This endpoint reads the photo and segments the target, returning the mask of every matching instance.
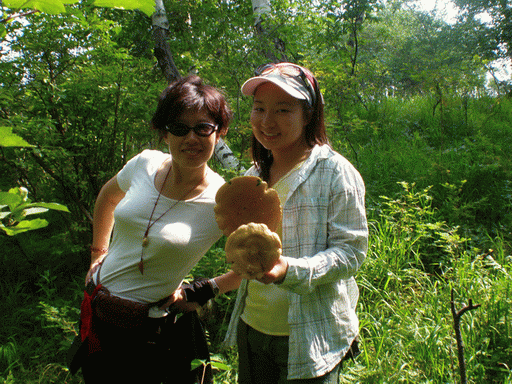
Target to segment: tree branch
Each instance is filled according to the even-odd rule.
[[[467,384],[466,369],[464,354],[464,347],[462,338],[462,334],[460,328],[460,323],[461,317],[467,312],[479,308],[482,304],[473,304],[472,299],[469,299],[469,305],[465,306],[461,309],[458,312],[455,307],[454,296],[454,289],[451,290],[451,310],[454,321],[454,327],[456,338],[458,350],[459,369],[461,380],[461,384]]]
[[[33,151],[31,153],[32,157],[39,166],[60,185],[63,190],[66,190],[70,201],[78,207],[82,213],[86,216],[91,224],[93,218],[91,213],[83,203],[76,192],[76,190],[67,183],[64,179],[60,177],[54,172],[47,165],[40,156]]]
[[[32,10],[24,13],[12,15],[4,19],[0,20],[0,23],[4,23],[5,24],[16,18],[23,17],[40,12],[37,10]]]

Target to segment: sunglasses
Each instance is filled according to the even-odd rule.
[[[186,136],[192,129],[195,134],[201,137],[207,137],[209,136],[218,129],[217,125],[210,123],[199,123],[195,126],[191,127],[183,123],[177,122],[171,125],[165,126],[165,131],[166,131],[176,136],[181,137]]]
[[[314,81],[308,75],[300,66],[294,64],[286,63],[270,63],[259,66],[255,71],[255,76],[263,76],[271,73],[275,71],[278,71],[280,75],[293,78],[298,79],[302,82],[310,94],[312,98],[314,105],[316,101],[316,93],[313,86]]]

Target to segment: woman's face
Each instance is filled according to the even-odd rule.
[[[218,129],[209,136],[205,137],[197,135],[192,129],[184,136],[176,136],[171,133],[167,133],[164,139],[168,146],[174,162],[183,169],[192,168],[203,167],[213,154],[215,146],[219,139],[219,134]],[[182,123],[189,127],[193,127],[200,123],[209,123],[215,125],[215,122],[206,110],[203,109],[198,111],[192,110],[187,110],[177,119],[177,123]]]
[[[254,97],[250,121],[253,129],[253,133],[258,141],[267,149],[275,153],[281,151],[288,151],[294,149],[300,148],[306,144],[304,137],[304,129],[307,124],[302,102],[286,93],[280,88],[272,83],[267,82],[257,88]]]

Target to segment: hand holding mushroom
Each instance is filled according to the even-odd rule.
[[[261,279],[277,264],[282,252],[282,246],[279,236],[275,232],[280,224],[282,215],[279,197],[276,191],[268,187],[267,183],[254,176],[240,176],[231,180],[219,189],[216,196],[215,216],[219,227],[228,238],[225,247],[227,262],[231,263],[232,270],[244,278],[249,279]]]

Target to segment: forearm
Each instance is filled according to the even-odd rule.
[[[113,212],[109,213],[109,208],[104,195],[100,192],[95,205],[93,220],[93,239],[90,250],[91,252],[90,267],[85,279],[85,284],[87,284],[97,270],[100,264],[108,251],[110,236],[113,226]]]
[[[238,288],[240,284],[242,279],[239,275],[232,271],[230,271],[222,275],[218,276],[213,279],[219,288],[219,294],[227,293],[228,292],[234,290]]]
[[[199,280],[189,284],[185,284],[181,286],[182,294],[180,293],[177,297],[174,293],[173,301],[179,296],[183,297],[186,302],[190,303],[195,302],[202,306],[209,300],[213,298],[217,295],[225,293],[238,288],[242,279],[239,275],[231,271],[223,275],[210,279]]]
[[[124,195],[124,193],[118,186],[116,178],[114,177],[105,184],[101,190],[95,203],[93,219],[93,238],[91,248],[91,266],[101,260],[108,250],[111,235],[114,224],[114,212],[115,208]]]
[[[100,260],[107,253],[110,241],[110,238],[114,223],[113,209],[104,200],[103,202],[99,197],[95,206],[93,222],[93,236],[91,248],[91,265]]]
[[[332,284],[337,281],[350,279],[357,271],[365,259],[366,253],[360,250],[350,249],[331,248],[321,252],[312,257],[288,258],[288,269],[285,277],[281,284],[282,288],[298,294],[307,294],[311,292],[318,286],[326,284]]]
[[[344,280],[349,279],[356,274],[364,260],[368,249],[368,228],[365,205],[365,188],[363,180],[358,173],[352,166],[340,164],[341,168],[334,172],[330,181],[325,181],[326,187],[318,197],[317,210],[310,209],[310,214],[295,218],[287,223],[288,228],[318,228],[315,237],[307,238],[307,232],[300,233],[288,232],[286,242],[294,246],[299,243],[303,244],[300,252],[295,253],[293,250],[299,247],[289,249],[292,254],[282,253],[286,256],[291,256],[295,260],[289,260],[289,267],[286,277],[283,282],[283,287],[294,291],[309,292],[319,285],[332,283],[337,280]],[[305,199],[311,194],[311,190],[300,195],[292,209],[297,209],[304,204]]]
[[[91,248],[91,265],[100,260],[108,251],[110,241],[110,237],[112,232],[114,222],[113,215],[108,215],[103,210],[101,214],[95,214],[93,224],[93,238]]]

